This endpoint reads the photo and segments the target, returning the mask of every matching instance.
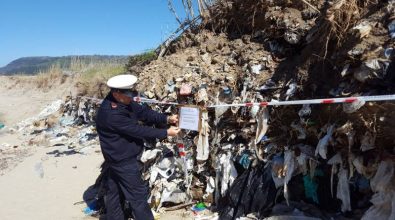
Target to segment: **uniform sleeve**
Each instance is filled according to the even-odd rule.
[[[159,129],[140,125],[126,116],[121,114],[113,114],[111,120],[111,125],[112,129],[113,129],[121,134],[122,134],[135,138],[157,138],[162,139],[167,137],[167,130],[165,129]]]
[[[146,106],[140,105],[136,103],[132,102],[131,106],[133,111],[136,115],[138,119],[138,120],[143,121],[147,123],[156,124],[166,124],[167,122],[167,117],[165,114],[159,113]]]

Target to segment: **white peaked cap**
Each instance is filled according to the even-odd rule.
[[[111,88],[120,89],[129,89],[133,88],[133,86],[137,81],[137,77],[133,75],[129,74],[125,74],[121,75],[118,75],[111,78],[107,81],[107,86]]]

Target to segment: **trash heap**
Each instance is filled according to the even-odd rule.
[[[99,106],[99,102],[77,97],[68,96],[63,100],[57,100],[45,107],[39,115],[25,120],[19,123],[14,127],[9,129],[10,132],[19,132],[28,138],[27,145],[34,146],[40,146],[45,145],[53,150],[47,153],[56,157],[61,156],[75,154],[87,154],[100,148],[94,123],[95,112]]]
[[[166,55],[150,63],[140,72],[138,89],[144,97],[199,106],[202,111],[200,132],[186,131],[179,137],[159,142],[147,143],[147,149],[140,160],[145,163],[146,171],[144,175],[152,190],[150,200],[152,206],[157,209],[166,206],[198,201],[211,205],[211,210],[219,213],[219,219],[248,219],[260,219],[273,215],[300,216],[323,219],[339,219],[343,217],[354,219],[395,219],[395,179],[394,175],[395,141],[395,102],[372,102],[356,101],[352,103],[291,106],[247,107],[228,107],[206,108],[211,105],[274,101],[395,94],[395,1],[342,0],[334,1],[242,1],[219,1],[209,8],[210,16],[204,18],[200,27],[188,30],[169,46]],[[177,106],[161,105],[151,105],[154,109],[167,113],[177,113]]]

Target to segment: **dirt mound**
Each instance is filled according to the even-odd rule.
[[[198,184],[186,185],[193,191],[209,192],[211,178],[216,179],[214,202],[219,207],[226,207],[222,219],[239,207],[232,199],[242,194],[232,182],[234,165],[238,168],[237,173],[256,172],[256,164],[273,165],[273,180],[279,190],[283,192],[285,201],[309,201],[325,211],[343,211],[359,219],[370,205],[369,200],[374,192],[376,196],[387,190],[393,192],[391,187],[373,190],[360,186],[359,190],[366,189],[362,194],[350,181],[367,181],[375,189],[376,179],[381,177],[377,167],[393,167],[394,156],[395,134],[393,130],[395,105],[391,103],[367,103],[360,101],[345,104],[323,105],[288,106],[261,108],[257,107],[205,108],[211,104],[238,103],[394,94],[395,90],[395,42],[394,1],[351,0],[325,1],[242,1],[219,1],[208,9],[209,13],[203,19],[200,29],[188,30],[169,46],[167,55],[148,64],[139,76],[141,82],[138,88],[146,97],[197,105],[209,113],[207,122],[211,130],[206,134],[187,133],[183,143],[192,143],[185,149],[193,156],[189,159],[196,167],[189,170]],[[313,197],[306,182],[303,188],[303,178],[316,187],[327,190],[330,184],[338,184],[337,190],[329,197],[313,190]],[[234,215],[239,216],[255,211],[261,217],[267,216],[266,207],[246,209]],[[210,148],[210,157],[206,160],[198,160],[194,157],[205,147]],[[379,209],[378,201],[372,200],[373,206],[365,213],[365,218],[373,216],[374,211]],[[306,194],[299,195],[287,185],[292,183],[300,186]],[[239,168],[247,157],[254,167],[252,171],[247,167]],[[209,147],[192,139],[200,139],[206,136],[209,140]],[[316,177],[316,168],[322,173],[322,177]],[[390,172],[387,177],[394,180],[394,174]],[[365,203],[357,199],[366,197]],[[206,193],[203,198],[213,198]],[[384,202],[388,205],[391,201],[387,198]]]

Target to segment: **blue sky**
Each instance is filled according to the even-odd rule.
[[[106,55],[129,55],[138,53],[148,49],[155,48],[173,31],[179,27],[173,15],[168,9],[166,0],[0,0],[0,67],[5,65],[15,59],[28,56],[52,56],[101,54]],[[184,12],[181,6],[181,0],[172,0],[180,16]]]

